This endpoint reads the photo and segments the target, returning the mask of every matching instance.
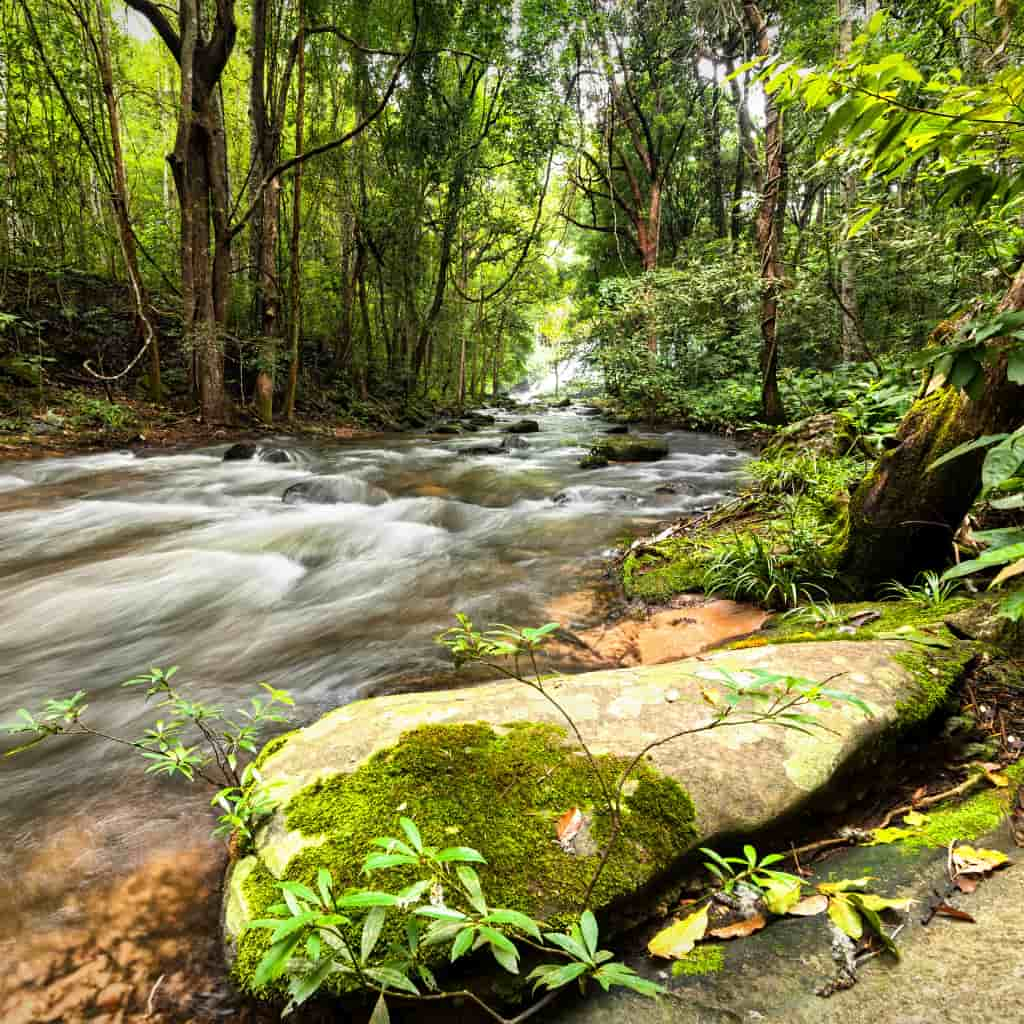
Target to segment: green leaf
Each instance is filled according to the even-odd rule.
[[[863,924],[860,914],[845,895],[834,895],[829,898],[828,915],[837,927],[852,939],[859,940],[863,933]]]
[[[491,912],[483,919],[485,923],[509,925],[529,935],[541,942],[541,934],[536,922],[528,916],[515,910],[500,909]]]
[[[477,851],[468,847],[452,847],[441,850],[438,854],[435,859],[440,862],[460,861],[465,862],[487,863],[484,857]]]
[[[851,224],[846,233],[846,238],[851,239],[862,232],[871,222],[877,215],[881,209],[880,205],[874,205],[855,219]]]
[[[798,878],[794,878],[790,881],[774,878],[770,878],[760,886],[764,893],[767,907],[774,914],[781,915],[785,914],[800,901],[802,890],[802,881]]]
[[[460,864],[456,868],[456,875],[464,888],[471,904],[478,913],[486,914],[488,910],[478,875],[472,868],[466,865]]]
[[[370,978],[386,987],[406,992],[413,995],[420,995],[418,988],[403,972],[390,967],[375,967],[373,968],[364,968],[364,973]]]
[[[542,987],[553,990],[563,987],[582,975],[588,972],[590,968],[586,963],[574,962],[563,966],[545,965],[537,968],[528,975],[527,980],[536,980],[534,988]]]
[[[599,931],[596,919],[589,909],[583,912],[580,917],[579,924],[581,935],[591,959],[595,956],[598,949]]]
[[[397,895],[382,892],[366,890],[358,890],[335,899],[335,904],[338,908],[353,909],[380,907],[396,907],[400,901]]]
[[[293,978],[289,986],[290,999],[285,1013],[300,1006],[320,990],[335,965],[332,958],[328,956],[310,973]]]
[[[400,817],[400,824],[413,848],[420,854],[423,849],[423,845],[420,833],[415,823],[410,819],[406,817]]]
[[[1018,590],[1007,598],[999,607],[998,613],[999,617],[1005,618],[1013,622],[1018,622],[1024,619],[1024,590]]]
[[[369,854],[364,862],[362,869],[362,873],[390,868],[395,866],[414,865],[418,863],[418,857],[401,854]]]
[[[489,947],[494,958],[499,965],[509,973],[519,975],[519,970],[518,957],[516,953],[508,951],[491,944]]]
[[[1010,353],[1008,357],[1007,372],[1008,379],[1012,383],[1020,385],[1024,385],[1024,352],[1018,349]]]
[[[254,975],[254,984],[258,987],[264,987],[281,975],[286,968],[292,953],[300,940],[300,933],[297,932],[275,943],[269,948],[258,966]]]
[[[453,962],[465,954],[469,949],[473,942],[476,933],[474,927],[468,926],[459,931],[451,948],[450,959]]]
[[[1024,436],[1014,434],[988,452],[982,470],[982,482],[987,491],[996,487],[1004,481],[1016,476],[1018,471],[1024,464]]]
[[[384,906],[374,906],[365,917],[361,937],[361,962],[366,963],[377,944],[386,918],[387,911]]]
[[[989,549],[981,554],[978,558],[962,563],[947,570],[943,575],[943,580],[953,579],[969,575],[996,566],[1010,563],[1024,557],[1024,543],[1016,543],[1005,547]]]
[[[390,1017],[383,992],[381,993],[372,1014],[368,1024],[390,1024]]]
[[[589,955],[583,945],[564,933],[544,933],[544,937],[549,943],[559,947],[567,952],[575,959],[587,963],[590,959]]]
[[[624,987],[647,997],[653,997],[662,994],[666,991],[664,987],[642,977],[626,965],[618,962],[605,964],[593,977],[597,980],[607,992],[611,986]]]
[[[287,894],[289,893],[309,903],[318,904],[317,895],[307,886],[301,883],[290,881],[278,883],[283,892]]]

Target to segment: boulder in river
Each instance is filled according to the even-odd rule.
[[[630,432],[627,424],[617,424],[607,429],[603,432],[607,435],[626,435]]]
[[[371,505],[381,504],[389,500],[387,492],[358,478],[349,476],[325,476],[300,481],[287,488],[282,497],[283,502],[290,505],[305,504],[330,504],[355,503]]]
[[[522,419],[512,423],[504,428],[505,432],[513,434],[523,434],[540,432],[540,425],[536,420],[528,419]]]
[[[224,453],[222,457],[223,461],[239,461],[255,459],[260,450],[259,446],[253,443],[247,442],[239,442],[229,447]]]
[[[543,918],[553,930],[566,924],[579,907],[611,827],[599,785],[557,710],[541,693],[512,680],[467,689],[403,694],[361,700],[331,712],[314,724],[267,744],[259,768],[281,803],[249,854],[231,865],[225,888],[225,944],[243,988],[254,991],[253,974],[269,942],[266,930],[246,927],[281,899],[278,883],[286,879],[315,887],[319,867],[332,871],[338,891],[350,886],[388,887],[387,876],[361,875],[362,861],[373,838],[399,833],[401,814],[417,822],[426,844],[472,846],[487,860],[479,871],[489,903]],[[649,749],[624,790],[626,824],[593,891],[591,905],[604,920],[606,937],[651,914],[689,851],[766,828],[817,803],[834,810],[856,771],[870,784],[869,768],[922,713],[940,704],[971,654],[957,648],[923,660],[911,643],[867,640],[795,643],[723,652],[665,665],[591,673],[548,680],[546,688],[571,717],[597,757],[601,771],[613,777],[654,740],[709,723],[706,695],[727,672],[744,680],[753,669],[835,686],[867,704],[871,717],[844,701],[808,712],[822,728],[798,732],[764,724],[724,727]],[[557,842],[558,821],[572,808],[580,808],[584,825],[577,840]]]
[[[259,460],[263,462],[279,464],[291,462],[293,457],[286,451],[278,448],[262,450],[259,454]]]
[[[579,468],[584,469],[603,468],[609,466],[609,459],[603,455],[592,452],[583,456],[579,461]]]
[[[529,443],[519,436],[509,435],[496,444],[483,444],[475,445],[461,449],[459,455],[502,455],[514,450],[529,449]]]
[[[443,435],[457,435],[463,432],[458,424],[448,423],[446,424],[438,424],[431,428],[430,432],[434,434]]]
[[[629,436],[627,437],[610,437],[601,439],[592,445],[591,454],[603,457],[611,462],[653,462],[664,458],[669,454],[668,443],[662,440]]]
[[[495,417],[490,414],[479,413],[474,411],[466,414],[464,419],[474,423],[480,426],[487,426],[494,425],[496,421]]]

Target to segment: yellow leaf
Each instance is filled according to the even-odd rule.
[[[761,886],[764,892],[765,902],[768,908],[773,914],[782,915],[787,913],[795,905],[799,902],[802,891],[802,882],[798,879],[788,881],[777,879],[770,879]]]
[[[908,910],[914,901],[909,898],[889,898],[866,892],[858,897],[861,904],[869,910],[880,911],[888,909],[904,911]]]
[[[876,829],[871,834],[872,838],[864,845],[880,845],[893,843],[901,841],[914,835],[916,830],[911,828],[890,827],[883,829]]]
[[[648,945],[648,950],[651,955],[664,958],[679,959],[686,956],[706,933],[708,924],[708,910],[706,904],[700,910],[680,921],[674,923],[654,936]]]
[[[716,708],[719,707],[719,691],[713,688],[708,687],[706,688],[702,688],[701,693],[703,700],[711,706]]]
[[[903,821],[904,825],[910,828],[918,828],[924,825],[928,820],[927,816],[917,811],[911,811],[904,816]]]
[[[831,895],[852,891],[857,891],[866,890],[873,879],[871,875],[855,879],[846,879],[835,882],[819,884],[818,888],[819,892]]]
[[[828,911],[829,917],[838,928],[852,939],[859,940],[863,933],[863,922],[855,907],[844,897],[839,894],[829,899]]]
[[[814,916],[824,912],[828,909],[829,901],[828,897],[823,894],[819,893],[807,897],[797,903],[789,909],[788,913],[793,916]]]
[[[957,874],[985,874],[1010,863],[1009,857],[999,851],[974,847],[967,845],[961,845],[956,847],[953,853],[953,863]]]
[[[1007,788],[1010,783],[1009,776],[986,769],[985,772],[986,779],[994,786],[1001,788]]]
[[[1019,560],[1003,568],[993,580],[989,588],[994,588],[1009,579],[1024,574],[1024,558]]]

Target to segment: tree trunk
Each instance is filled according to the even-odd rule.
[[[229,194],[227,172],[227,150],[223,116],[215,90],[233,49],[237,33],[234,0],[218,0],[208,37],[201,0],[180,0],[178,33],[171,27],[162,6],[149,0],[126,0],[129,7],[146,17],[178,63],[180,72],[177,132],[173,152],[168,156],[179,200],[181,281],[184,343],[194,352],[202,418],[208,423],[224,420],[224,368],[223,337],[229,299],[230,271]]]
[[[285,400],[285,418],[289,423],[294,419],[298,380],[302,318],[301,287],[301,230],[303,163],[294,168],[293,195],[290,249],[290,267],[291,307],[289,372]],[[299,23],[297,56],[298,66],[298,82],[295,115],[295,153],[303,153],[306,80],[305,49],[305,9],[303,0],[299,0]]]
[[[784,223],[783,217],[786,168],[782,112],[771,94],[765,94],[765,170],[761,191],[761,201],[756,223],[756,232],[760,264],[761,290],[761,324],[762,420],[770,424],[780,424],[787,421],[778,386],[778,347],[777,326],[779,299],[784,275],[781,257],[781,236]],[[744,0],[744,11],[748,25],[754,37],[758,56],[767,57],[770,51],[767,23],[758,5],[750,0]]]
[[[943,385],[915,403],[899,427],[898,446],[885,454],[852,495],[838,564],[841,576],[857,591],[893,579],[909,581],[921,570],[939,569],[950,560],[952,539],[980,492],[985,451],[975,451],[929,471],[930,464],[961,444],[981,436],[1012,431],[1024,423],[1024,388],[1008,381],[1006,356],[986,368],[986,389],[976,401],[950,385]],[[1000,311],[1024,309],[1024,265],[1000,305]]]
[[[861,337],[860,318],[858,305],[856,260],[849,240],[844,240],[839,261],[839,284],[838,295],[840,306],[841,330],[841,357],[844,362],[862,361],[866,356]],[[837,0],[837,11],[839,23],[839,58],[846,58],[852,47],[854,32],[853,0]],[[849,224],[849,219],[857,206],[858,179],[855,171],[843,171],[840,180],[841,204],[845,222]]]

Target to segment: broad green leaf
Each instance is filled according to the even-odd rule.
[[[477,851],[468,847],[451,847],[441,850],[437,855],[436,860],[440,862],[447,862],[454,861],[482,863],[486,864],[484,857]]]
[[[421,836],[419,830],[414,822],[410,819],[404,816],[400,818],[399,822],[409,841],[413,848],[419,853],[423,851],[423,845]]]
[[[1005,481],[1017,475],[1018,471],[1024,464],[1024,437],[1015,434],[990,450],[985,459],[982,470],[982,481],[985,488],[990,490]]]
[[[855,237],[863,231],[879,213],[881,209],[880,205],[874,205],[865,212],[859,215],[851,224],[847,231],[846,235],[847,239],[851,239]]]
[[[365,917],[361,937],[361,962],[366,963],[376,946],[385,922],[387,910],[384,906],[374,906]]]
[[[393,907],[398,905],[399,897],[393,894],[367,890],[359,890],[334,899],[338,908],[353,909],[380,907]]]
[[[535,988],[542,987],[552,990],[563,987],[587,972],[590,968],[586,963],[574,962],[563,966],[545,965],[537,968],[528,976],[527,980],[535,980]]]
[[[450,953],[450,960],[453,962],[465,954],[469,949],[473,943],[476,933],[474,927],[468,926],[462,929],[455,938]]]
[[[596,955],[598,948],[599,932],[597,922],[593,914],[590,910],[586,910],[581,914],[579,924],[580,930],[583,940],[591,959]]]
[[[541,934],[536,922],[528,916],[515,910],[500,909],[491,912],[483,919],[485,923],[496,924],[504,924],[514,927],[541,942]]]
[[[1003,568],[993,580],[990,586],[994,588],[999,586],[1007,580],[1022,574],[1024,574],[1024,557],[1014,563]]]
[[[1017,543],[999,548],[993,548],[983,552],[978,558],[962,563],[947,570],[943,575],[943,580],[954,579],[969,575],[979,571],[1014,562],[1020,558],[1024,557],[1024,543]]]

